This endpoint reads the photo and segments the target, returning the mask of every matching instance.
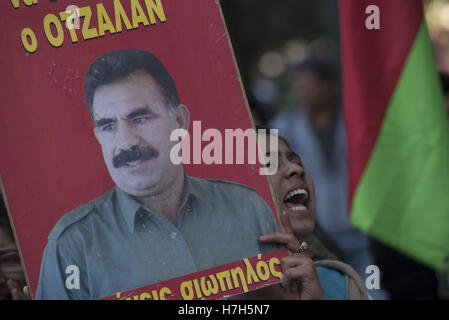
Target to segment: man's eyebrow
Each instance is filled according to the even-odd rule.
[[[133,111],[126,116],[127,119],[132,119],[140,116],[147,115],[155,115],[155,113],[147,107],[143,107]],[[103,119],[96,120],[94,124],[95,127],[99,127],[116,122],[116,119],[110,118],[101,118]]]
[[[96,120],[94,124],[95,127],[99,127],[116,122],[116,120],[111,118],[101,118],[103,119]]]
[[[155,113],[147,107],[142,107],[144,108],[140,108],[134,111],[133,111],[126,116],[129,119],[135,118],[137,117],[147,115],[155,115]]]

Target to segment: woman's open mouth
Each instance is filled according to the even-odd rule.
[[[308,206],[309,194],[307,190],[303,188],[295,188],[287,193],[283,200],[284,204],[285,205],[287,209],[294,211],[308,211]]]

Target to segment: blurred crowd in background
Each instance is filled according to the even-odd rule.
[[[317,235],[339,258],[353,267],[365,281],[370,274],[365,271],[368,265],[377,265],[381,273],[381,288],[368,290],[373,299],[448,299],[448,275],[442,275],[373,239],[354,228],[349,221],[348,194],[348,173],[346,157],[345,132],[343,116],[340,45],[337,0],[303,1],[287,1],[281,4],[263,0],[259,1],[246,0],[242,1],[222,1],[223,10],[253,117],[255,123],[279,130],[279,134],[287,139],[294,150],[301,156],[306,170],[314,178],[317,198]],[[424,5],[425,15],[433,44],[449,116],[449,0],[425,0]]]
[[[302,158],[305,168],[315,181],[317,200],[317,235],[327,247],[343,261],[351,265],[364,280],[370,275],[365,272],[368,265],[378,265],[382,274],[380,288],[368,290],[373,299],[447,299],[447,275],[443,276],[394,250],[370,238],[350,225],[348,212],[347,171],[344,122],[342,108],[342,92],[337,0],[298,1],[294,0],[285,0],[281,3],[269,0],[223,0],[221,5],[255,123],[279,129],[279,134],[286,138],[292,147]],[[435,53],[449,112],[449,10],[449,1],[443,0],[424,0],[429,31],[434,43]],[[7,222],[5,207],[2,203],[0,222],[0,299],[10,298],[6,285],[8,274],[13,274],[20,283],[24,284],[24,276],[17,276],[20,265],[19,255]]]

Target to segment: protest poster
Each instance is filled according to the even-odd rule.
[[[0,172],[2,188],[31,290],[35,294],[43,271],[48,279],[40,298],[119,299],[217,299],[278,282],[281,274],[279,258],[286,254],[286,250],[276,250],[270,253],[248,250],[248,255],[242,253],[247,245],[257,247],[257,235],[248,231],[252,217],[247,211],[269,210],[271,217],[257,222],[259,230],[270,230],[264,226],[279,223],[267,178],[258,162],[247,161],[255,152],[244,144],[244,152],[239,154],[239,140],[233,133],[244,133],[253,127],[218,0],[181,1],[171,0],[102,0],[86,1],[8,0],[1,3],[1,88],[0,145],[2,149]],[[166,219],[148,226],[155,235],[164,234],[157,244],[149,243],[148,256],[142,255],[144,238],[139,236],[139,249],[133,248],[137,218],[129,212],[122,215],[118,193],[127,196],[127,192],[117,192],[116,179],[127,185],[131,176],[135,178],[132,188],[146,182],[134,177],[143,170],[151,181],[164,181],[173,176],[179,177],[180,167],[185,170],[184,182],[188,180],[195,186],[196,201],[190,206],[182,188],[171,193],[184,207],[189,212],[197,208],[208,217],[221,211],[232,217],[242,216],[242,223],[232,224],[221,216],[200,220],[198,230],[191,221],[180,231]],[[112,56],[116,64],[126,56],[130,64],[135,65],[149,57],[157,61],[166,69],[177,89],[182,112],[171,123],[169,111],[136,104],[148,91],[138,89],[146,84],[158,93],[157,108],[166,104],[166,85],[154,85],[154,77],[137,71],[104,85],[97,81],[89,101],[84,86],[89,68],[96,61],[98,67]],[[130,150],[117,166],[112,156],[125,147],[122,143],[126,134],[133,135],[135,145],[148,143],[153,148],[144,160],[141,150]],[[92,200],[100,198],[111,205],[107,215],[102,215]],[[187,129],[188,135],[177,132],[173,140],[164,133],[175,124]],[[154,121],[145,137],[134,132],[144,121]],[[178,141],[184,136],[183,165],[179,164]],[[114,107],[119,99],[133,100],[118,112]],[[108,219],[116,213],[118,220],[113,220],[115,230]],[[163,250],[164,258],[155,253],[159,247]],[[91,76],[95,76],[96,68],[91,68]],[[181,251],[190,259],[186,263]],[[139,220],[139,228],[147,228]],[[251,208],[255,201],[260,207]],[[216,210],[222,203],[224,210]],[[162,184],[155,183],[155,190]]]

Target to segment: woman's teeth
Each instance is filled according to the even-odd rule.
[[[302,188],[298,188],[289,192],[284,198],[284,202],[288,209],[295,211],[306,210],[307,210],[305,203],[308,199],[308,191]]]

